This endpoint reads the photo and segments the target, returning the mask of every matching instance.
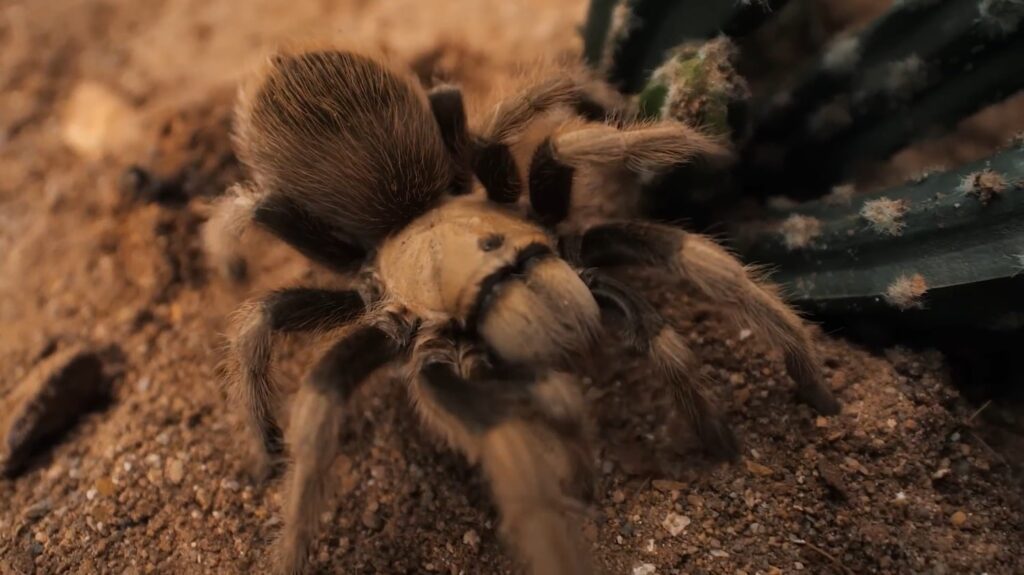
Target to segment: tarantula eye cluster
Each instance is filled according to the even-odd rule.
[[[408,72],[376,58],[340,49],[276,54],[242,90],[237,109],[236,150],[253,178],[220,203],[205,232],[211,254],[231,265],[238,234],[253,222],[322,266],[355,279],[350,291],[288,287],[242,307],[231,344],[232,384],[259,446],[260,464],[271,471],[279,466],[286,445],[275,415],[276,386],[271,377],[271,353],[277,335],[310,331],[333,339],[297,393],[288,444],[294,464],[286,491],[283,534],[277,545],[277,568],[284,573],[303,572],[337,446],[339,421],[349,395],[376,370],[405,358],[408,393],[426,425],[483,468],[500,511],[506,535],[534,574],[571,574],[591,571],[578,543],[573,487],[585,482],[591,461],[583,428],[583,403],[568,359],[587,353],[606,316],[618,316],[631,350],[650,359],[669,393],[710,451],[729,458],[737,454],[737,441],[720,411],[705,393],[698,362],[681,337],[636,290],[605,272],[611,266],[654,266],[693,284],[740,322],[758,328],[779,345],[801,396],[824,414],[840,408],[823,381],[810,336],[798,316],[709,238],[631,218],[641,180],[699,155],[724,156],[722,147],[681,123],[633,123],[608,88],[571,69],[538,81],[498,103],[491,115],[468,121],[459,89],[445,85],[426,93]],[[585,202],[596,194],[616,199],[594,213]],[[523,136],[538,126],[547,128],[537,142]]]

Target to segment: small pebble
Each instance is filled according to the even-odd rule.
[[[966,523],[967,519],[966,513],[961,510],[957,510],[951,517],[951,523],[956,527],[962,527]]]
[[[212,501],[209,496],[206,490],[200,488],[195,491],[194,497],[197,503],[203,511],[208,511],[212,505]]]
[[[656,573],[657,569],[655,565],[648,563],[643,563],[633,568],[632,575],[652,575]]]
[[[657,490],[661,492],[680,491],[684,490],[687,486],[687,484],[679,481],[657,479],[652,481],[652,486]]]
[[[99,494],[105,497],[109,497],[115,494],[115,486],[113,482],[108,478],[103,477],[96,481],[95,487]]]
[[[712,557],[721,558],[729,557],[729,553],[723,550],[719,549],[714,549],[709,552]]]
[[[773,474],[773,470],[769,467],[752,460],[746,459],[744,462],[747,469],[750,473],[761,476],[769,476]]]
[[[478,550],[481,540],[480,536],[478,534],[475,530],[470,529],[464,533],[462,539],[463,543],[470,547],[474,551]]]
[[[182,462],[177,459],[172,459],[168,461],[165,473],[167,480],[174,484],[180,484],[184,477],[184,467]]]
[[[685,531],[691,521],[689,517],[672,512],[670,512],[662,522],[662,526],[673,536],[677,536]]]
[[[42,499],[29,507],[25,512],[25,516],[28,520],[33,521],[37,520],[43,517],[51,510],[52,506],[48,499]]]

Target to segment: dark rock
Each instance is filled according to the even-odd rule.
[[[819,476],[834,498],[841,501],[845,501],[849,499],[849,490],[843,478],[842,473],[837,467],[822,459],[817,465]]]
[[[54,353],[41,362],[12,390],[0,407],[0,473],[10,478],[22,472],[33,457],[71,428],[82,414],[103,404],[109,397],[109,390],[104,379],[101,359],[95,352],[76,346]]]

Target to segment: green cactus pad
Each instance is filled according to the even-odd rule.
[[[1024,168],[1024,148],[1016,148],[948,172],[933,174],[900,187],[869,194],[803,203],[787,216],[779,214],[775,223],[738,236],[738,249],[747,261],[772,263],[778,272],[772,278],[785,286],[793,302],[822,316],[902,314],[901,321],[933,325],[969,325],[991,329],[1024,328]]]

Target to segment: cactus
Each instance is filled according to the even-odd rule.
[[[678,120],[700,128],[703,132],[724,142],[729,141],[735,149],[744,141],[749,132],[749,104],[750,92],[746,82],[734,69],[735,47],[727,37],[720,37],[713,40],[687,42],[673,50],[665,62],[651,75],[651,79],[635,99],[637,110],[642,117]],[[692,221],[703,222],[708,220],[710,205],[720,203],[734,191],[728,166],[693,163],[679,168],[667,176],[650,184],[645,195],[644,211],[655,217],[669,219],[684,215]]]
[[[664,63],[652,73],[650,80],[637,97],[637,106],[641,115],[650,118],[671,118],[698,127],[708,135],[737,142],[745,136],[750,92],[745,80],[735,72],[733,62],[736,52],[735,46],[725,36],[706,42],[687,42],[674,49]]]
[[[746,34],[756,28],[771,14],[785,4],[786,0],[753,0],[698,2],[682,2],[667,0],[594,0],[591,4],[584,30],[585,56],[591,64],[606,71],[609,80],[627,93],[635,93],[644,86],[647,73],[660,65],[667,52],[687,40],[706,40],[723,33],[730,36]]]
[[[734,237],[739,253],[748,261],[771,264],[798,304],[822,320],[836,319],[845,326],[880,326],[904,333],[940,325],[970,328],[975,334],[1013,332],[1024,338],[1024,307],[1019,303],[1024,284],[1024,146],[1018,139],[1011,150],[951,171],[923,176],[901,186],[871,194],[856,194],[851,186],[831,186],[851,176],[863,163],[882,160],[924,134],[949,127],[984,105],[998,101],[1024,86],[1024,0],[895,0],[888,12],[860,32],[836,39],[785,92],[766,88],[747,103],[745,82],[733,70],[727,40],[706,41],[722,32],[741,36],[753,30],[783,2],[595,0],[588,20],[587,55],[609,80],[636,96],[638,112],[649,117],[671,117],[699,126],[720,137],[728,135],[740,153],[740,164],[728,170],[686,166],[649,185],[645,208],[651,216],[666,220],[685,218],[699,228],[713,226],[738,205],[738,193],[772,194],[782,192],[797,200],[830,195],[801,205],[774,201],[772,224],[745,224]],[[752,133],[743,132],[740,111],[753,110]],[[957,332],[933,330],[954,339]]]
[[[757,121],[748,159],[754,164],[749,179],[764,187],[765,176],[774,176],[767,187],[784,182],[789,194],[803,198],[812,197],[849,174],[864,162],[886,158],[917,137],[940,128],[947,128],[981,107],[1003,99],[1024,86],[1024,0],[905,0],[895,2],[890,11],[859,34],[836,39],[806,74],[784,96],[777,96]],[[764,151],[782,151],[781,160]],[[759,159],[771,158],[770,164]]]
[[[775,223],[737,236],[737,247],[746,260],[771,263],[779,270],[772,278],[786,286],[793,302],[819,316],[898,317],[900,323],[924,326],[967,325],[997,330],[1024,328],[1021,297],[1024,292],[1024,145],[1018,147],[949,172],[932,174],[889,190],[853,196],[847,194],[805,203],[786,215],[779,213]]]

